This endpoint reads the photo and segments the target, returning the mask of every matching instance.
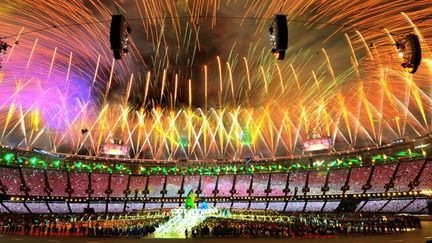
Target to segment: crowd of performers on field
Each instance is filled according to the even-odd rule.
[[[210,216],[194,228],[185,231],[186,237],[199,238],[213,237],[246,238],[268,237],[273,238],[307,238],[336,237],[342,235],[358,235],[400,232],[422,228],[418,217],[407,215],[400,215],[389,213],[301,213],[280,213],[270,210],[232,210],[224,209],[216,216]],[[63,214],[57,215],[39,214],[0,214],[0,234],[44,236],[80,236],[85,237],[136,238],[145,237],[155,232],[158,227],[167,222],[172,214],[171,210],[144,211],[130,216],[97,214],[83,215],[71,215]],[[198,198],[192,189],[186,198],[184,210],[198,209],[197,202],[200,210],[210,209],[204,198]]]
[[[257,238],[261,237],[270,238],[327,238],[341,236],[378,234],[402,232],[421,228],[420,220],[416,217],[404,215],[386,214],[350,213],[296,213],[282,219],[276,216],[269,220],[262,219],[249,220],[251,219],[213,217],[207,219],[202,223],[192,229],[189,236],[195,238],[217,237],[240,238]],[[238,212],[241,214],[248,212]]]
[[[265,220],[261,218],[255,220],[227,217],[212,217],[208,218],[197,226],[185,232],[187,237],[200,238],[218,237],[239,238],[255,238],[259,237],[278,238],[315,238],[377,234],[402,232],[421,228],[420,221],[417,217],[391,214],[329,213],[305,213],[291,214],[283,219],[274,212],[236,211],[235,216],[243,215],[254,216],[260,213],[269,218]],[[140,238],[148,236],[155,232],[158,227],[169,220],[169,212],[165,218],[127,219],[109,219],[96,215],[92,215],[89,220],[77,221],[75,215],[20,215],[16,214],[0,216],[0,234],[40,236],[60,236],[123,238]]]

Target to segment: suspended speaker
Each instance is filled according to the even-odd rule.
[[[128,47],[129,35],[131,31],[131,29],[123,15],[113,15],[112,17],[110,33],[110,40],[111,48],[113,52],[115,59],[122,59],[123,55],[129,52]]]
[[[401,66],[405,68],[410,73],[414,74],[417,70],[421,63],[422,56],[422,52],[420,42],[418,36],[414,34],[409,34],[404,37],[404,38],[397,42],[396,41],[396,46],[399,52],[399,56],[403,59]]]
[[[270,39],[272,47],[271,51],[275,55],[276,59],[281,60],[283,60],[285,56],[286,49],[288,48],[288,27],[287,16],[285,15],[275,15],[274,20],[270,28],[269,27],[270,35]]]

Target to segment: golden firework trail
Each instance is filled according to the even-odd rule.
[[[117,1],[133,27],[130,55],[120,62],[113,61],[108,36],[110,16],[114,12],[107,1],[70,0],[61,5],[55,0],[36,2],[28,0],[0,2],[0,20],[4,25],[0,34],[13,44],[8,54],[0,76],[0,111],[1,143],[25,147],[42,147],[54,152],[83,153],[96,156],[101,154],[103,146],[110,138],[120,138],[132,148],[134,158],[168,159],[185,158],[194,160],[228,158],[263,157],[280,157],[303,153],[301,146],[313,133],[333,139],[337,150],[379,145],[400,137],[421,135],[430,132],[432,108],[431,91],[432,62],[430,49],[432,30],[429,14],[432,4],[429,0],[352,0],[264,1],[260,0],[232,1],[209,0]],[[285,61],[276,61],[269,52],[267,27],[275,13],[287,14],[290,20],[290,36],[299,36],[296,42],[292,37]],[[394,43],[408,33],[415,33],[420,37],[423,53],[423,62],[415,76],[402,69]],[[215,30],[221,26],[242,33],[247,32],[247,38],[229,38],[222,33],[220,52],[206,50],[209,41],[217,38],[208,35],[209,30]],[[234,18],[224,18],[228,11]],[[89,129],[89,133],[81,134],[83,128]],[[133,33],[143,33],[142,39]]]

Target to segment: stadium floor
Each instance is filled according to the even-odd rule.
[[[215,243],[228,243],[232,242],[235,243],[242,242],[240,243],[253,242],[263,242],[264,239],[228,239],[224,238],[216,239],[199,239],[177,240],[155,239],[116,239],[94,238],[83,238],[79,237],[75,238],[49,237],[38,237],[16,236],[12,236],[0,235],[0,243],[20,242],[27,243],[96,243],[107,243],[130,242],[159,243],[168,242],[192,242]],[[287,241],[305,243],[321,242],[344,243],[390,243],[394,242],[413,243],[423,243],[427,241],[425,239],[432,240],[432,221],[422,221],[422,230],[409,232],[374,236],[360,236],[341,238],[319,239],[301,239],[297,240],[275,239],[265,239],[266,242],[281,243],[286,243]]]

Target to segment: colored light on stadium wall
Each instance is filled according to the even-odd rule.
[[[73,166],[77,169],[80,170],[82,169],[82,162],[74,162]]]
[[[298,170],[299,166],[299,164],[294,164],[289,168],[296,170]]]
[[[36,166],[38,161],[39,160],[35,157],[31,157],[29,160],[30,165],[32,166]]]
[[[404,157],[408,156],[409,152],[405,151],[402,151],[398,153],[395,155],[399,157]]]
[[[107,167],[102,164],[95,164],[94,167],[94,169],[102,171],[104,168],[105,166],[105,168]]]
[[[14,158],[14,154],[12,153],[8,153],[4,155],[4,158],[7,163],[9,163],[13,162]]]
[[[89,172],[92,172],[93,170],[94,169],[90,166],[86,164],[84,164],[83,167],[85,169]]]
[[[167,175],[168,173],[168,171],[166,167],[164,167],[161,169],[162,173],[162,174]]]
[[[44,168],[44,169],[48,167],[48,165],[45,161],[41,160],[39,161],[40,167]]]
[[[173,167],[169,169],[169,172],[174,173],[176,173],[180,170],[176,167]]]
[[[221,166],[223,167],[220,167],[219,171],[223,171],[221,172],[226,173],[228,170],[226,166]]]
[[[247,171],[250,173],[253,173],[255,170],[254,166],[250,166]]]
[[[312,166],[315,167],[320,167],[324,164],[324,160],[320,160],[322,161],[317,161],[313,162]]]
[[[52,162],[52,167],[59,168],[60,166],[60,161],[58,160],[56,160]]]
[[[120,165],[116,165],[116,171],[120,171],[119,172],[124,170],[125,169],[122,164],[118,164]]]
[[[156,166],[148,168],[142,166],[138,169],[132,164],[127,164],[107,165],[100,163],[84,163],[80,161],[70,162],[66,160],[54,160],[48,163],[35,156],[30,157],[27,161],[25,157],[19,157],[14,161],[15,155],[12,153],[5,153],[0,161],[9,165],[15,163],[21,166],[24,164],[32,167],[45,168],[49,166],[58,169],[62,169],[80,171],[84,169],[89,172],[96,170],[101,173],[113,173],[114,169],[117,173],[126,174],[130,174],[134,173],[151,175],[152,174],[164,174],[164,175],[181,173],[183,175],[188,173],[192,175],[196,173],[207,175],[232,174],[241,173],[266,173],[270,172],[277,173],[281,173],[290,171],[327,169],[342,168],[347,168],[353,166],[362,166],[362,156],[357,156],[353,158],[348,158],[338,159],[326,162],[324,161],[315,161],[312,165],[308,164],[295,163],[289,166],[278,164],[257,165],[251,164],[239,166],[235,165],[214,166],[191,168],[187,166],[181,167],[174,166],[172,167],[164,167]],[[393,161],[397,158],[414,158],[421,157],[421,154],[415,151],[408,150],[399,152],[393,156],[387,155],[377,155],[372,157],[372,163],[376,160],[381,163],[385,163],[388,161]],[[426,152],[422,151],[423,156]]]

